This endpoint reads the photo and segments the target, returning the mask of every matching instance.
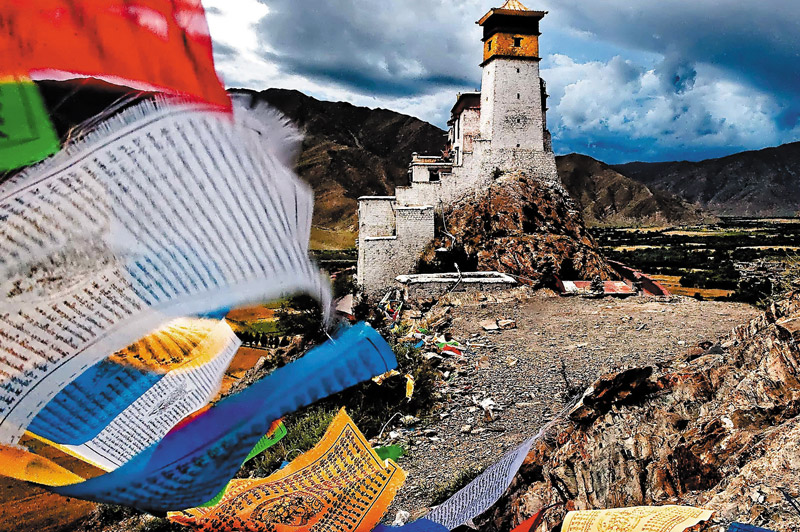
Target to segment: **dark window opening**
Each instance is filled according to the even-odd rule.
[[[519,100],[521,98],[520,93],[517,93],[517,99]]]
[[[492,49],[492,41],[489,41],[488,44],[488,51],[491,51]]]
[[[522,43],[522,38],[520,37],[514,37],[513,40],[513,46],[516,47],[521,47]]]
[[[517,73],[520,73],[520,69],[518,67],[516,70]]]
[[[516,147],[519,148],[520,148],[520,144],[517,144]]]

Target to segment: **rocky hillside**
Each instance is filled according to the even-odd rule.
[[[791,216],[800,212],[800,142],[777,147],[741,153],[718,159],[712,159],[699,162],[633,163],[614,166],[615,170],[652,188],[668,191],[692,203],[697,203],[715,214],[746,216]]]
[[[587,225],[610,225],[614,226],[639,224],[654,226],[698,223],[705,217],[701,209],[668,192],[650,188],[621,174],[609,166],[588,156],[576,154],[557,157],[558,172],[563,185],[579,205]]]
[[[481,196],[464,198],[445,213],[446,225],[438,238],[426,251],[421,260],[419,271],[453,271],[453,264],[457,263],[461,271],[480,271],[493,270],[513,274],[528,280],[535,286],[552,286],[555,276],[565,279],[615,278],[612,271],[598,251],[595,241],[586,229],[580,213],[571,199],[562,188],[545,186],[538,181],[517,173],[498,177]]]
[[[445,147],[446,135],[441,129],[415,118],[387,110],[357,107],[345,102],[322,102],[297,91],[270,89],[257,93],[258,97],[281,111],[304,131],[305,138],[298,168],[299,175],[313,186],[316,200],[314,223],[326,227],[355,229],[358,197],[364,195],[385,195],[393,193],[394,186],[406,183],[411,152],[438,153]]]
[[[800,492],[800,294],[795,294],[751,322],[737,328],[729,342],[707,348],[694,348],[679,360],[665,366],[633,368],[599,378],[570,413],[568,426],[554,437],[540,441],[529,454],[507,494],[478,521],[480,531],[508,530],[543,506],[564,500],[570,510],[678,503],[716,510],[714,520],[702,530],[723,531],[731,521],[750,523],[778,531],[796,530],[800,515],[783,492],[796,499]],[[549,513],[546,530],[556,530],[565,514],[563,509]]]

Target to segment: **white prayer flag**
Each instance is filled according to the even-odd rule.
[[[144,102],[116,115],[51,159],[0,184],[0,443],[16,443],[33,417],[67,384],[104,357],[129,345],[175,317],[207,314],[216,310],[270,300],[301,291],[317,296],[327,309],[328,289],[307,254],[313,195],[287,165],[299,137],[277,114],[236,109],[235,118],[194,105]]]

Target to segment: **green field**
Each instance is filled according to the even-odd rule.
[[[767,270],[780,270],[785,267],[792,269],[800,262],[800,218],[751,219],[745,218],[723,218],[718,223],[687,227],[641,228],[597,228],[591,229],[606,256],[652,275],[662,276],[664,280],[672,282],[673,291],[687,295],[695,294],[714,299],[725,298],[753,302],[770,295],[773,290],[762,283],[750,280],[750,274],[742,275],[742,269],[749,265],[766,265]]]

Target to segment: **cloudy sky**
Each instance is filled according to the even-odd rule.
[[[542,71],[550,96],[548,120],[557,153],[582,152],[612,163],[639,160],[701,159],[800,140],[800,0],[526,0],[527,7],[549,11],[541,26]],[[214,41],[217,67],[228,86],[260,89],[275,87],[296,89],[320,99],[387,108],[418,117],[444,128],[456,92],[480,88],[481,31],[473,22],[505,0],[204,0]]]

